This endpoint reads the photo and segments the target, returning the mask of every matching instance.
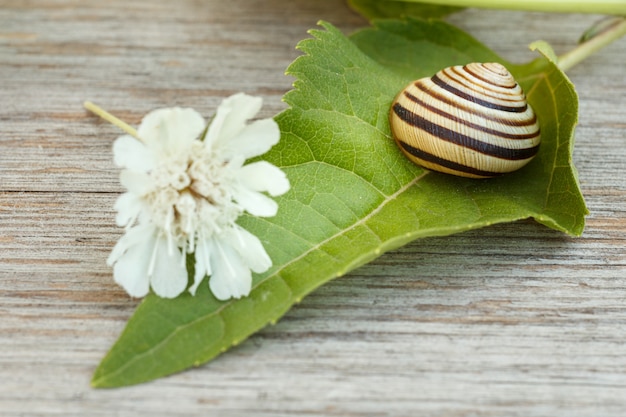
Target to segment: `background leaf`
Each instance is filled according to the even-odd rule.
[[[419,17],[424,18],[441,18],[453,13],[460,11],[464,7],[446,6],[421,3],[416,3],[393,0],[348,0],[348,3],[351,8],[370,20],[382,18]]]
[[[551,1],[539,0],[512,1],[508,0],[398,0],[380,0],[381,6],[378,7],[383,10],[389,7],[390,10],[398,6],[393,6],[389,3],[398,2],[413,3],[421,7],[431,7],[435,8],[440,7],[473,7],[510,10],[520,10],[544,12],[577,13],[607,14],[612,15],[622,16],[626,15],[626,2],[619,0],[553,0]],[[421,15],[420,17],[434,17]]]
[[[520,67],[509,64],[468,35],[443,22],[409,21],[383,21],[348,38],[329,24],[323,23],[325,30],[311,31],[314,38],[302,41],[297,47],[305,53],[287,69],[296,79],[293,90],[284,97],[291,108],[276,117],[282,132],[282,141],[264,157],[287,172],[292,185],[290,192],[279,198],[280,210],[276,217],[268,219],[244,217],[240,223],[261,238],[275,264],[267,273],[255,276],[251,295],[245,299],[220,302],[214,299],[203,283],[196,297],[186,295],[170,301],[150,295],[140,305],[121,336],[96,371],[92,383],[98,387],[120,386],[143,382],[206,362],[284,314],[291,306],[320,285],[418,237],[445,235],[497,223],[532,217],[550,227],[575,235],[582,233],[586,210],[571,163],[572,135],[577,116],[577,98],[572,85],[550,60],[542,58]],[[542,143],[538,157],[520,171],[492,180],[472,180],[429,172],[409,162],[400,152],[389,134],[388,113],[393,96],[411,80],[432,74],[443,67],[475,61],[498,61],[508,66],[520,81],[541,120]]]

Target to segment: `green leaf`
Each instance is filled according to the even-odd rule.
[[[425,18],[441,18],[453,13],[460,11],[464,7],[460,7],[441,5],[435,5],[423,3],[416,3],[394,0],[348,0],[348,3],[351,8],[370,20],[385,18],[416,17]]]
[[[545,57],[521,66],[510,65],[468,35],[445,23],[418,20],[386,21],[347,38],[330,24],[322,23],[325,30],[311,31],[314,38],[301,41],[297,47],[304,53],[287,69],[296,79],[293,90],[284,97],[290,108],[276,117],[282,132],[282,140],[265,158],[285,170],[293,188],[278,200],[280,207],[277,217],[267,219],[244,217],[240,223],[261,238],[275,264],[267,273],[255,276],[250,297],[224,302],[215,301],[203,282],[196,297],[186,295],[170,301],[150,295],[142,302],[119,339],[97,369],[91,383],[99,388],[136,384],[204,363],[283,315],[296,302],[322,284],[416,238],[444,235],[530,217],[555,229],[574,235],[582,233],[586,211],[571,160],[572,136],[577,117],[577,96],[570,81]],[[520,171],[492,180],[473,180],[429,172],[407,161],[390,137],[388,114],[392,99],[410,80],[429,75],[444,67],[473,61],[498,61],[508,66],[525,89],[529,100],[541,119],[542,143],[538,157]]]

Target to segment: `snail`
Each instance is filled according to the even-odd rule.
[[[517,170],[529,162],[539,152],[540,132],[538,121],[521,88],[506,68],[499,63],[472,63],[464,66],[456,66],[445,68],[429,78],[423,78],[413,82],[401,91],[394,100],[390,112],[390,123],[392,134],[403,153],[413,162],[428,169],[471,178],[489,178]]]

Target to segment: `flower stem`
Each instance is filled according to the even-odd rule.
[[[119,128],[136,139],[143,143],[145,143],[139,136],[136,130],[132,127],[103,109],[95,104],[89,101],[84,101],[84,107],[91,112]]]
[[[595,1],[583,0],[476,0],[405,0],[403,1],[425,3],[441,5],[467,7],[488,8],[531,11],[552,12],[587,13],[597,14],[626,15],[626,3],[622,0],[599,0]]]
[[[626,18],[615,17],[610,23],[606,25],[604,30],[582,43],[572,50],[558,57],[558,67],[563,71],[567,71],[594,53],[622,36],[626,35]]]

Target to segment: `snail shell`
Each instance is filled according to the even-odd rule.
[[[527,103],[523,91],[506,68],[498,63],[473,63],[463,66],[456,66],[443,69],[433,76],[415,81],[402,90],[395,99],[390,110],[390,124],[393,136],[401,149],[410,160],[426,168],[465,177],[478,178],[493,177],[519,169],[530,161],[538,152],[540,140],[540,131],[537,119],[532,109]]]

